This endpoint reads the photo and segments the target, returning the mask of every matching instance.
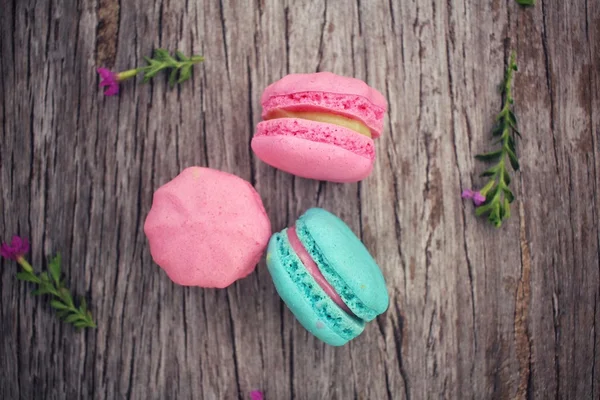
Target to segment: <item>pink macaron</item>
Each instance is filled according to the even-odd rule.
[[[186,286],[197,286],[209,288],[223,288],[248,275],[254,270],[265,250],[271,234],[271,225],[260,197],[250,183],[234,175],[208,168],[192,167],[185,169],[175,178],[162,186],[154,193],[152,207],[145,221],[144,230],[149,242],[151,254],[154,260],[175,283]]]
[[[290,74],[266,88],[261,99],[263,121],[258,124],[251,145],[254,152],[265,163],[292,174],[306,178],[336,182],[356,182],[365,178],[371,173],[375,158],[375,149],[373,140],[382,134],[384,118],[387,111],[387,102],[382,94],[358,79],[336,75],[328,72],[308,74]]]

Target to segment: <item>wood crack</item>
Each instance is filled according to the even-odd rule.
[[[321,71],[321,64],[323,57],[324,40],[324,36],[325,32],[327,19],[326,20],[327,14],[327,0],[324,0],[323,19],[321,26],[320,41],[319,40],[318,53],[318,60],[316,69],[316,73]]]
[[[592,392],[592,398],[596,392],[596,381],[595,377],[596,373],[596,361],[598,353],[597,346],[597,342],[598,342],[597,338],[596,325],[596,318],[598,314],[597,305],[598,307],[598,293],[595,294],[594,310],[594,314],[593,312],[594,317],[592,321],[592,329],[593,351],[593,358],[591,376],[591,384]]]
[[[286,73],[290,74],[290,46],[289,42],[290,34],[290,29],[289,24],[290,26],[289,13],[289,7],[286,5],[284,9],[284,13],[285,17],[284,21],[285,23],[285,27],[284,31],[285,37],[286,61]]]
[[[207,138],[206,119],[206,112],[204,104],[205,97],[204,96],[204,88],[207,84],[206,69],[201,69],[203,70],[202,81],[202,85],[200,89],[200,101],[202,105],[201,111],[202,119],[201,125],[202,127],[202,141],[204,153],[204,159],[205,167],[210,167],[209,158],[209,154]]]
[[[524,206],[521,200],[519,204],[520,230],[520,245],[522,270],[516,293],[514,330],[516,349],[516,354],[519,365],[519,382],[516,394],[516,398],[521,399],[525,399],[530,390],[531,379],[531,340],[528,328],[529,308],[531,300],[531,257],[526,228]]]
[[[544,56],[546,77],[546,82],[548,90],[550,102],[550,126],[552,134],[552,139],[555,163],[556,171],[557,175],[559,172],[559,168],[557,144],[556,138],[555,115],[555,104],[552,76],[552,72],[549,57],[546,16],[545,1],[541,0],[541,6],[543,18],[542,31],[542,44]]]
[[[221,26],[222,37],[224,49],[225,63],[227,74],[229,84],[231,81],[230,67],[228,50],[227,35],[226,21],[225,20],[224,11],[223,0],[219,0],[219,11]]]
[[[293,335],[294,334],[290,333],[289,340],[290,340],[289,347],[289,351],[288,355],[289,359],[289,371],[290,397],[288,397],[292,400],[295,398],[294,379],[294,352],[293,339]]]
[[[103,65],[109,68],[113,67],[115,63],[118,40],[119,23],[120,15],[120,4],[119,0],[99,0],[96,14],[98,22],[96,29],[96,64],[99,66]]]
[[[404,365],[403,356],[402,344],[404,339],[404,318],[396,301],[393,304],[395,309],[396,319],[396,324],[394,324],[394,320],[392,318],[394,343],[396,348],[396,355],[398,366],[404,385],[404,394],[406,400],[411,400],[410,391],[410,386],[407,372]]]
[[[158,32],[158,38],[159,46],[163,47],[162,46],[163,28],[163,1],[161,1],[159,6],[158,15],[158,22],[157,26]]]
[[[250,132],[248,143],[249,162],[250,176],[250,181],[253,187],[256,185],[256,174],[254,162],[254,153],[251,148],[251,144],[253,136],[252,131],[254,128],[253,101],[253,91],[251,71],[250,64],[250,58],[248,55],[247,59],[247,63],[248,99],[248,124]]]
[[[127,387],[126,392],[126,397],[127,399],[131,399],[132,392],[133,388],[133,380],[135,364],[134,359],[135,361],[135,337],[133,337],[132,340],[131,349],[130,360],[129,371],[129,375]]]
[[[357,193],[358,211],[359,233],[360,239],[363,243],[364,242],[363,233],[363,212],[362,208],[361,195],[362,183],[358,181],[357,186]]]
[[[362,22],[362,18],[361,13],[362,15],[361,6],[361,0],[356,0],[357,15],[358,21],[358,30],[359,36],[362,36],[362,25],[361,20]]]
[[[234,321],[230,299],[229,290],[226,290],[226,299],[228,307],[228,313],[230,328],[230,338],[232,345],[232,355],[234,367],[235,380],[237,389],[238,397],[241,400],[242,396],[240,384],[239,367],[237,356],[237,349],[235,336],[234,329]]]

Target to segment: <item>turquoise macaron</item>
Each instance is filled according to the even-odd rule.
[[[340,218],[321,208],[310,208],[297,220],[295,225],[273,235],[269,242],[267,256],[267,266],[279,295],[304,328],[324,342],[333,346],[341,346],[360,335],[365,328],[365,324],[387,310],[389,303],[389,297],[384,277],[379,267],[362,242]]]

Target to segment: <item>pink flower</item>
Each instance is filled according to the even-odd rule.
[[[469,189],[467,189],[462,192],[462,198],[465,199],[472,199],[475,206],[479,206],[484,203],[486,199],[484,195],[482,195],[479,191],[475,191],[475,192]]]
[[[12,240],[10,245],[6,243],[2,243],[0,250],[0,256],[5,258],[14,260],[16,261],[29,251],[29,243],[27,238],[23,239],[18,236],[13,236]]]
[[[251,400],[263,400],[263,394],[261,391],[255,390],[250,393]]]
[[[485,202],[486,198],[486,197],[482,195],[479,191],[478,191],[473,194],[473,201],[476,206],[479,206]]]
[[[115,95],[119,93],[119,86],[118,81],[119,83],[118,75],[108,69],[104,68],[98,68],[97,71],[101,78],[100,87],[108,87],[104,93],[107,96],[111,96]]]

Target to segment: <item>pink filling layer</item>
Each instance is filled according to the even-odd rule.
[[[373,140],[365,135],[361,135],[350,129],[336,125],[314,121],[292,118],[280,118],[260,122],[257,126],[257,130],[254,136],[282,136],[280,135],[292,136],[310,141],[335,145],[371,160],[375,160],[375,150]]]
[[[301,92],[291,94],[284,96],[274,96],[269,98],[262,102],[263,111],[262,114],[263,119],[267,117],[270,112],[276,109],[283,109],[291,111],[324,112],[329,112],[361,121],[370,128],[374,139],[381,135],[383,128],[385,109],[375,106],[362,96],[342,95],[318,92]]]
[[[331,285],[327,281],[318,268],[318,267],[300,240],[297,235],[295,226],[291,226],[287,231],[288,239],[292,248],[304,265],[307,270],[315,280],[332,300],[345,311],[350,314],[353,315],[351,311],[343,301],[339,295]]]

